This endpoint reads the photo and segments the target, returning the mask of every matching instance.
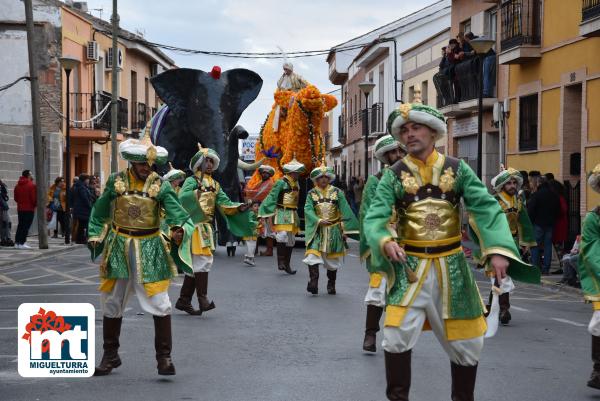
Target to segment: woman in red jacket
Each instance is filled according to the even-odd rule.
[[[14,199],[17,204],[18,218],[18,224],[15,239],[15,249],[32,249],[26,243],[27,236],[32,223],[36,206],[36,187],[33,182],[33,178],[30,170],[24,170],[14,190]]]

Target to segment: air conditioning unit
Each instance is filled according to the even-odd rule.
[[[164,71],[164,69],[160,64],[156,63],[151,65],[151,74],[149,75],[153,76],[157,75]]]
[[[89,41],[87,45],[86,57],[88,61],[98,62],[99,60],[99,55],[98,42],[94,41]]]
[[[106,60],[106,69],[112,69],[113,67],[113,47],[109,48],[108,49]],[[118,49],[117,62],[117,68],[122,68],[123,64],[123,53],[121,49]]]

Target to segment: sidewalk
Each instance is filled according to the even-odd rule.
[[[64,252],[69,252],[73,250],[78,249],[85,245],[75,244],[65,245],[64,238],[48,238],[48,249],[41,250],[38,248],[39,244],[37,236],[29,236],[26,244],[32,247],[32,249],[16,249],[13,247],[0,247],[0,267],[17,263],[21,263],[31,261],[40,258]]]

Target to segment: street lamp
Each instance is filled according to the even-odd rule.
[[[69,197],[70,195],[71,170],[70,143],[70,98],[69,94],[70,90],[70,74],[73,69],[79,65],[80,60],[71,56],[64,56],[59,58],[59,61],[66,73],[66,153],[65,173],[66,187],[66,206],[64,227],[66,227],[65,238],[65,244],[69,244],[71,235],[71,218]]]
[[[364,170],[365,174],[364,183],[368,178],[368,150],[369,140],[368,101],[369,95],[376,85],[372,82],[368,81],[364,81],[358,84],[360,89],[365,95],[365,107],[363,120],[364,142]]]
[[[483,116],[483,64],[485,56],[496,42],[495,40],[483,37],[474,39],[469,42],[472,47],[475,51],[479,60],[479,74],[478,112],[478,127],[477,150],[477,175],[481,180],[482,176],[482,140],[483,132],[482,134]]]

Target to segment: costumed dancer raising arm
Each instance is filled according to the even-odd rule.
[[[199,146],[199,150],[192,158],[189,165],[194,175],[186,179],[179,193],[179,198],[182,205],[189,214],[195,227],[193,231],[191,243],[191,255],[193,272],[186,273],[180,295],[175,307],[190,314],[198,314],[215,308],[214,302],[208,300],[207,294],[208,282],[208,275],[213,265],[213,253],[215,248],[213,230],[215,211],[216,207],[225,219],[229,229],[234,235],[242,237],[252,235],[256,227],[256,223],[251,218],[246,204],[232,202],[222,189],[220,185],[212,176],[213,171],[217,170],[220,160],[217,154],[213,149],[203,148]],[[198,298],[200,312],[196,312],[191,305],[191,300],[195,290]]]
[[[444,156],[435,150],[435,141],[446,135],[446,124],[443,115],[432,107],[420,104],[404,104],[388,118],[388,131],[407,148],[408,155],[389,169],[385,169],[377,189],[377,193],[363,223],[373,263],[388,281],[383,347],[385,351],[387,395],[390,400],[407,400],[410,386],[411,351],[424,327],[432,328],[451,360],[452,382],[452,399],[456,401],[473,401],[476,372],[486,330],[484,307],[474,278],[461,247],[460,199],[463,199],[482,252],[482,261],[488,273],[502,279],[509,272],[514,278],[539,283],[540,271],[523,263],[510,233],[506,219],[498,204],[467,164],[459,159]],[[395,206],[398,216],[396,239],[390,232],[389,225]]]
[[[103,193],[93,206],[89,223],[89,245],[94,260],[101,253],[103,258],[100,268],[103,320],[103,345],[104,353],[100,364],[95,371],[96,376],[106,375],[122,364],[118,352],[123,310],[132,291],[136,294],[142,309],[153,316],[155,331],[155,344],[158,373],[162,375],[175,375],[175,370],[171,358],[172,339],[171,334],[171,303],[168,296],[169,280],[177,275],[177,264],[182,270],[191,272],[191,260],[189,256],[189,241],[193,227],[190,223],[188,214],[181,206],[169,182],[162,182],[160,176],[152,171],[151,165],[165,163],[168,155],[166,149],[132,139],[128,139],[119,145],[120,157],[130,162],[129,169],[110,175]],[[161,210],[164,214],[164,220],[170,231],[170,244],[160,233]]]

